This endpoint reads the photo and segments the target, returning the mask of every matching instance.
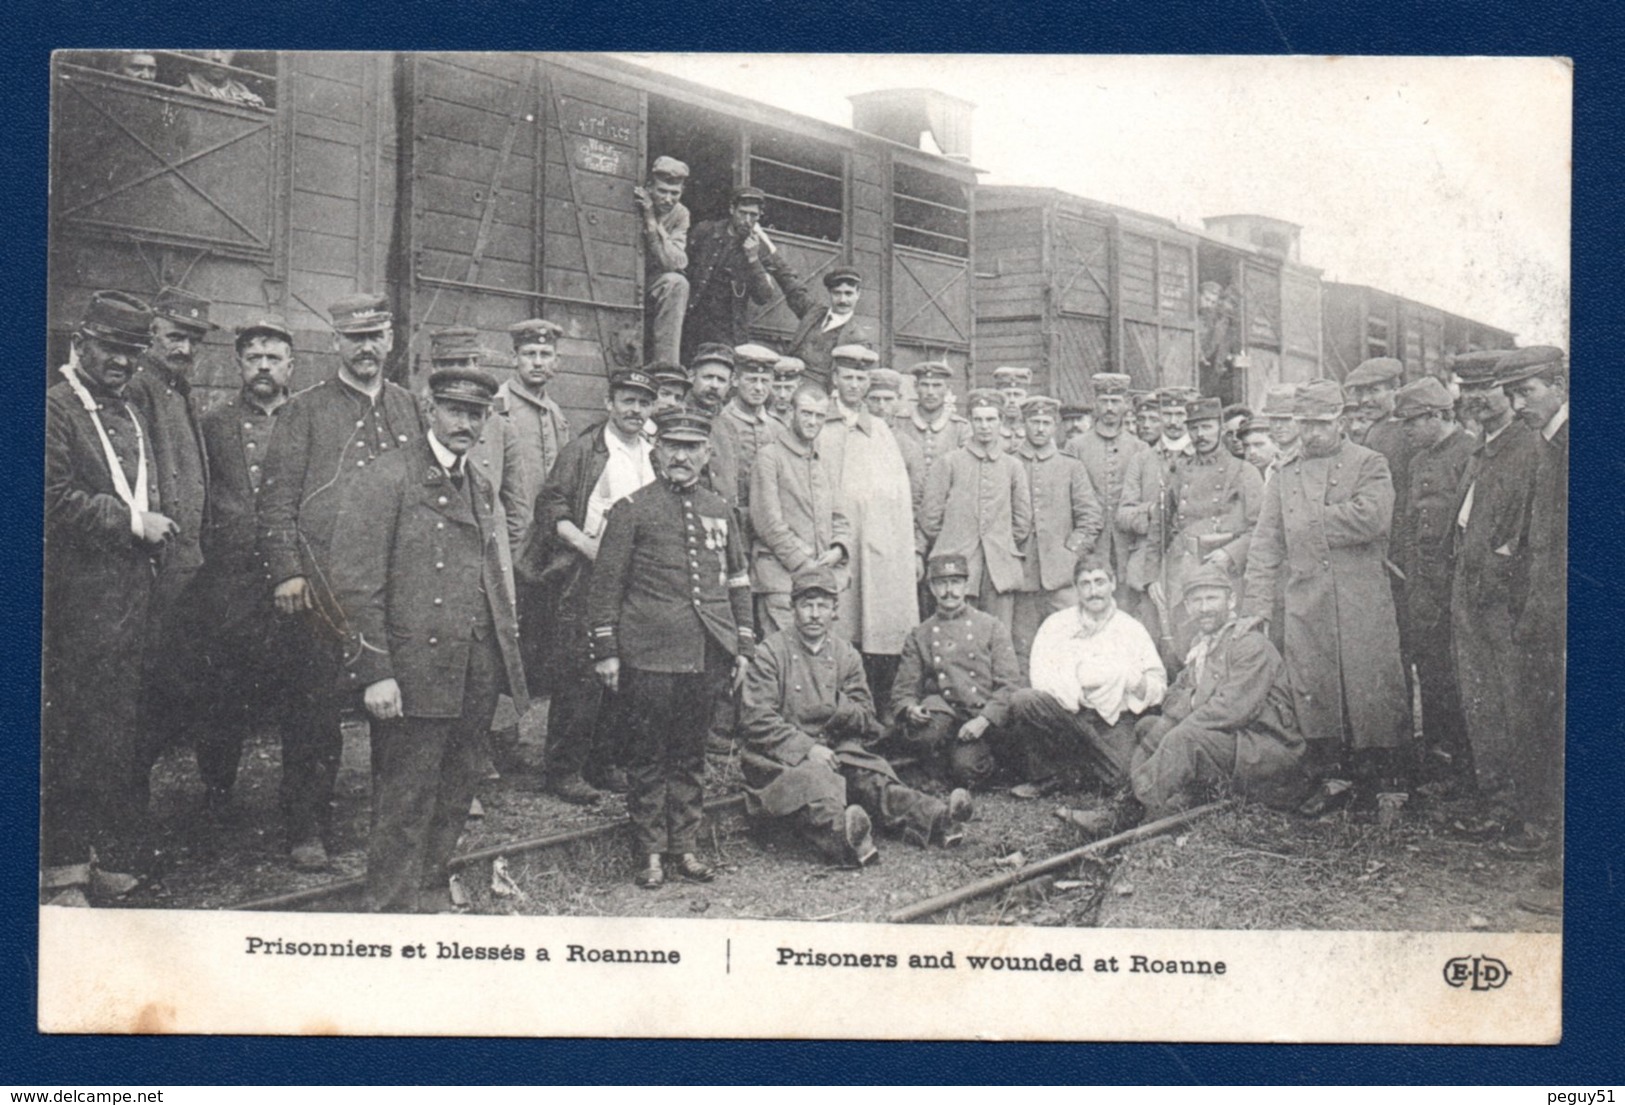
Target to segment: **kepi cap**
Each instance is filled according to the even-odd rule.
[[[151,342],[150,328],[152,313],[147,304],[136,296],[121,291],[107,290],[92,293],[78,329],[80,333],[107,343],[131,349],[145,349]]]
[[[1429,375],[1406,385],[1397,392],[1393,414],[1396,419],[1409,420],[1434,412],[1451,411],[1454,407],[1453,398],[1443,384],[1436,378]]]
[[[1221,400],[1215,397],[1204,397],[1188,404],[1188,421],[1221,420],[1223,416],[1223,405]]]
[[[709,415],[701,411],[685,408],[679,408],[664,411],[654,416],[657,437],[664,440],[683,442],[693,442],[710,441],[713,420]]]
[[[735,354],[733,348],[721,343],[701,343],[697,348],[689,366],[692,373],[703,363],[719,363],[727,365],[731,372],[735,365]]]
[[[487,352],[480,342],[479,331],[472,327],[448,327],[430,332],[430,358],[432,362],[482,360],[486,358]]]
[[[745,203],[755,203],[759,205],[765,203],[766,195],[761,189],[749,186],[742,186],[734,189],[731,195],[730,203],[735,206]]]
[[[1332,421],[1342,416],[1346,405],[1342,388],[1335,380],[1322,378],[1312,381],[1300,386],[1294,399],[1293,416],[1297,419],[1307,421]]]
[[[1291,417],[1294,413],[1294,403],[1299,386],[1289,383],[1268,385],[1265,390],[1263,402],[1258,413],[1260,417]]]
[[[1347,374],[1343,383],[1344,387],[1364,386],[1396,380],[1402,378],[1404,369],[1403,363],[1396,358],[1386,357],[1378,357],[1363,361]]]
[[[210,321],[209,313],[211,304],[209,300],[179,288],[170,286],[161,289],[150,305],[154,314],[183,327],[203,333],[219,328]]]
[[[381,293],[361,293],[342,297],[332,303],[328,309],[334,331],[347,334],[376,332],[387,328],[393,320],[389,299]]]
[[[281,338],[291,345],[293,341],[293,335],[285,319],[279,314],[261,314],[246,322],[238,325],[234,329],[236,343],[240,346],[247,338],[260,334],[265,334]]]
[[[456,366],[436,369],[429,374],[429,392],[435,400],[457,402],[486,407],[491,405],[498,387],[497,379],[484,369],[472,366]]]
[[[1554,346],[1531,346],[1509,352],[1497,365],[1495,371],[1495,381],[1501,385],[1511,384],[1556,370],[1567,374],[1564,350]]]
[[[928,562],[927,575],[929,580],[948,578],[969,578],[969,567],[967,558],[963,555],[949,554],[931,557]]]
[[[829,566],[813,565],[801,569],[793,574],[791,582],[791,599],[793,603],[808,594],[821,592],[833,597],[838,597],[839,593],[838,585],[834,572]]]

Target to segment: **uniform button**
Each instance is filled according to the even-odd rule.
[[[438,641],[436,637],[431,637],[428,639],[428,643],[431,647],[437,645]]]
[[[445,565],[444,566],[444,562],[436,562],[435,566],[436,570],[443,570]]]
[[[244,429],[252,429],[252,422],[246,421],[242,424]]]
[[[435,597],[432,601],[434,605],[439,606],[443,605],[443,598],[439,597]]]
[[[260,466],[257,464],[252,464],[248,467],[251,472],[255,472],[259,471]]]
[[[446,505],[448,501],[447,497],[443,495],[439,497],[437,501],[439,505]]]
[[[364,467],[366,463],[365,459],[358,459],[357,464],[358,467]]]
[[[403,434],[399,434],[397,439],[400,443],[404,443],[408,440],[407,435]]]
[[[363,419],[358,419],[355,423],[356,428],[362,428],[365,423]]]
[[[436,522],[436,529],[444,529],[445,527],[443,522]]]

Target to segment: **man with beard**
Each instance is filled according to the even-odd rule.
[[[511,591],[497,551],[507,535],[495,516],[494,490],[466,457],[479,439],[498,385],[494,377],[475,366],[434,369],[429,378],[430,403],[427,434],[381,457],[348,485],[332,541],[333,589],[348,629],[344,666],[348,685],[372,718],[373,809],[367,861],[367,903],[373,912],[441,912],[462,909],[466,900],[447,868],[474,794],[483,740],[501,693],[509,693],[521,714],[528,706]]]
[[[690,237],[688,277],[690,292],[682,336],[683,359],[692,363],[701,346],[714,342],[730,349],[748,341],[751,305],[764,306],[772,301],[780,285],[794,283],[795,277],[759,225],[766,194],[753,186],[734,189],[728,217],[698,224]]]
[[[1098,495],[1082,462],[1057,450],[1054,440],[1059,402],[1048,397],[1031,396],[1023,404],[1026,429],[1023,441],[1017,452],[1026,473],[1032,501],[1033,529],[1023,553],[1023,581],[1015,599],[1011,631],[1022,673],[1027,670],[1032,642],[1039,626],[1050,615],[1073,603],[1072,570],[1080,553],[1095,547],[1105,521]]]
[[[1514,415],[1536,433],[1535,452],[1538,457],[1526,525],[1528,589],[1515,613],[1513,635],[1518,703],[1516,810],[1520,823],[1502,843],[1503,850],[1519,858],[1555,859],[1560,856],[1566,648],[1568,473],[1568,370],[1563,350],[1549,346],[1535,346],[1514,351],[1498,363],[1494,377],[1506,394]],[[1549,895],[1539,905],[1548,913],[1560,906],[1560,897]],[[1556,867],[1545,872],[1544,889],[1555,890]]]
[[[688,402],[695,409],[706,414],[715,426],[730,395],[735,367],[735,354],[731,346],[709,343],[699,347],[690,366],[692,385]],[[705,483],[735,509],[739,506],[739,467],[731,437],[725,433],[713,433],[702,474]]]
[[[305,625],[301,646],[312,651],[304,662],[321,675],[316,681],[326,715],[294,763],[284,759],[283,772],[294,774],[298,804],[288,811],[290,855],[300,870],[323,870],[328,864],[324,836],[341,747],[339,689],[347,624],[332,591],[332,539],[347,489],[375,460],[418,444],[423,434],[419,404],[409,391],[384,379],[385,360],[394,344],[389,299],[373,292],[342,297],[330,307],[338,374],[291,397],[281,411],[267,448],[258,507],[259,548],[274,585],[273,597],[278,613]]]
[[[168,547],[154,590],[149,617],[149,639],[144,652],[143,728],[150,762],[155,762],[165,746],[196,735],[205,718],[198,712],[193,643],[190,588],[203,562],[201,534],[207,492],[208,472],[191,393],[193,372],[203,336],[215,328],[209,319],[210,301],[168,286],[153,300],[152,340],[126,390],[126,398],[138,408],[150,433],[160,500],[178,528]]]
[[[767,413],[782,425],[789,426],[792,412],[792,400],[802,381],[806,366],[802,359],[781,354],[775,362]]]
[[[1463,414],[1477,422],[1484,431],[1468,462],[1452,517],[1452,575],[1449,602],[1451,642],[1476,789],[1489,818],[1474,831],[1497,832],[1514,818],[1515,752],[1519,742],[1518,703],[1525,689],[1508,674],[1516,671],[1517,653],[1513,639],[1514,612],[1523,601],[1528,559],[1524,533],[1538,460],[1536,431],[1514,416],[1507,396],[1495,379],[1495,366],[1512,351],[1493,350],[1457,357],[1454,367],[1459,383]]]
[[[611,790],[626,790],[615,745],[600,721],[603,691],[593,673],[588,602],[589,581],[600,552],[607,515],[614,505],[655,479],[652,448],[644,431],[656,393],[654,379],[642,370],[622,370],[611,377],[607,403],[608,419],[569,441],[537,497],[536,536],[529,549],[520,599],[528,681],[551,694],[545,786],[558,797],[575,805],[590,805],[602,798],[596,782]]]
[[[826,426],[831,399],[815,382],[801,385],[793,398],[790,424],[760,453],[753,477],[752,501],[753,543],[751,561],[757,618],[765,635],[791,627],[791,582],[795,573],[811,566],[838,568],[847,561],[852,543],[851,527],[845,515],[835,507],[835,491],[821,462],[816,443]]]
[[[744,694],[744,728],[747,747],[742,759],[748,812],[754,816],[792,817],[799,833],[832,862],[863,868],[879,858],[872,837],[873,820],[919,847],[957,845],[963,841],[962,825],[974,810],[969,792],[955,789],[947,802],[903,785],[888,761],[865,747],[881,733],[858,653],[833,630],[838,602],[838,586],[831,568],[813,565],[797,573],[792,582],[793,626],[771,636],[757,651],[749,667]]]
[[[1023,581],[1023,563],[1020,550],[1032,532],[1032,497],[1023,465],[1015,455],[1004,452],[999,443],[1002,428],[1002,396],[990,389],[978,389],[966,401],[973,432],[971,443],[934,467],[928,481],[919,528],[932,556],[963,556],[970,567],[969,591],[975,605],[1008,626],[1012,624],[1016,593]]]
[[[1401,612],[1414,653],[1420,694],[1423,741],[1421,765],[1424,776],[1453,782],[1470,777],[1471,754],[1466,739],[1457,679],[1451,656],[1449,543],[1459,501],[1461,482],[1477,443],[1454,424],[1454,399],[1435,377],[1426,376],[1398,390],[1394,414],[1403,427],[1411,457],[1405,517],[1399,522],[1403,540],[1398,549],[1398,565],[1406,577],[1406,606]]]
[[[971,434],[968,419],[953,412],[948,406],[949,384],[953,374],[952,369],[947,363],[929,361],[916,364],[909,370],[915,379],[915,409],[911,416],[894,422],[895,436],[910,438],[920,445],[924,476],[928,477],[931,469],[939,459],[968,443]]]
[[[1167,687],[1166,673],[1153,641],[1142,624],[1115,605],[1116,580],[1105,561],[1091,554],[1080,557],[1074,569],[1076,604],[1047,618],[1035,638],[1030,664],[1031,688],[1015,691],[1006,715],[1008,730],[1022,743],[1028,780],[1011,791],[1016,798],[1033,799],[1089,780],[1120,796],[1126,791],[1134,744],[1134,727],[1142,714],[1161,702]]]
[[[1138,458],[1150,448],[1137,437],[1122,430],[1129,405],[1128,375],[1112,373],[1097,373],[1090,378],[1096,401],[1095,417],[1089,430],[1068,443],[1064,451],[1082,462],[1099,497],[1103,517],[1101,530],[1091,551],[1110,566],[1118,582],[1117,603],[1133,615],[1143,594],[1130,589],[1126,583],[1129,561],[1135,545],[1135,536],[1131,529],[1118,523],[1118,512],[1131,469],[1139,470]]]
[[[827,304],[817,303],[801,282],[786,279],[787,267],[775,273],[784,291],[787,306],[796,314],[799,323],[787,347],[790,354],[805,361],[807,378],[828,388],[832,382],[831,352],[839,345],[873,345],[874,335],[869,325],[854,320],[855,309],[861,297],[862,275],[857,269],[839,265],[826,272],[822,281],[830,298]]]
[[[690,169],[686,163],[666,155],[654,159],[647,186],[633,188],[634,201],[640,214],[645,261],[646,347],[649,360],[675,362],[680,357],[682,330],[689,299],[687,243],[690,226],[690,212],[681,200]]]
[[[1269,619],[1277,596],[1284,595],[1284,652],[1301,730],[1308,740],[1306,768],[1320,786],[1301,809],[1314,817],[1349,801],[1356,783],[1367,793],[1403,789],[1396,750],[1409,731],[1406,689],[1399,658],[1397,621],[1385,563],[1394,497],[1387,465],[1380,454],[1345,440],[1342,431],[1344,396],[1336,381],[1321,379],[1301,386],[1295,401],[1302,452],[1269,480],[1248,556],[1242,615]]]
[[[832,352],[837,395],[820,442],[820,454],[837,506],[852,526],[849,594],[838,610],[839,631],[863,653],[868,683],[878,703],[886,703],[905,636],[919,621],[916,586],[924,574],[924,560],[916,554],[916,524],[906,467],[890,427],[867,412],[864,405],[870,372],[879,358],[873,351],[861,346],[841,346]]]
[[[523,497],[531,503],[572,434],[568,420],[555,400],[546,393],[546,388],[559,370],[558,341],[564,330],[558,324],[539,318],[516,323],[508,327],[516,363],[515,373],[499,387],[497,399],[499,409],[506,411],[510,426],[518,440],[523,464]]]
[[[282,751],[281,809],[290,840],[307,832],[294,818],[326,801],[326,794],[302,795],[299,789],[315,782],[319,774],[300,767],[321,756],[333,718],[325,707],[331,688],[319,682],[327,672],[311,664],[305,625],[278,615],[272,600],[273,581],[256,548],[256,521],[267,447],[285,406],[294,367],[291,330],[280,316],[266,315],[237,328],[235,350],[242,386],[238,392],[210,409],[200,423],[211,479],[203,537],[205,564],[195,583],[197,617],[192,627],[202,640],[199,682],[206,692],[201,712],[212,723],[197,734],[196,757],[208,808],[217,813],[226,807],[237,776],[243,740],[253,726],[269,723],[277,727]]]
[[[151,440],[134,406],[123,397],[138,355],[150,339],[151,312],[145,303],[123,292],[94,292],[73,338],[70,360],[46,395],[45,536],[41,850],[41,895],[46,904],[77,906],[124,896],[137,886],[153,860],[148,832],[146,775],[150,766],[139,732],[143,653],[154,578],[165,544],[177,536],[176,522],[162,512]]]
[[[664,860],[672,859],[679,877],[708,883],[714,872],[695,855],[702,812],[705,740],[714,700],[729,685],[740,687],[755,644],[746,554],[732,510],[722,498],[699,483],[711,433],[710,417],[698,411],[666,411],[657,420],[658,479],[619,501],[611,508],[589,585],[588,605],[596,672],[603,686],[619,697],[630,786],[626,801],[641,864],[634,881],[644,889],[658,889],[665,881]]]
[[[1157,562],[1148,566],[1152,576],[1148,589],[1160,609],[1170,609],[1172,614],[1170,667],[1174,665],[1189,647],[1194,630],[1181,610],[1170,608],[1168,600],[1184,592],[1184,580],[1202,564],[1214,564],[1229,574],[1232,590],[1240,592],[1251,535],[1262,505],[1263,479],[1252,466],[1221,449],[1221,412],[1219,399],[1198,399],[1189,409],[1188,430],[1194,451],[1171,476],[1165,530],[1156,534],[1148,549]]]
[[[1298,729],[1283,658],[1256,625],[1243,626],[1234,616],[1233,578],[1217,564],[1204,564],[1183,580],[1183,604],[1195,634],[1183,668],[1162,702],[1162,716],[1142,718],[1136,725],[1136,747],[1131,775],[1134,797],[1150,818],[1161,818],[1192,805],[1201,791],[1228,792],[1289,807],[1302,798],[1303,782],[1300,765],[1305,743]],[[1096,831],[1110,831],[1118,826],[1100,825]]]

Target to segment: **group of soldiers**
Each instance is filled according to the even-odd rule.
[[[715,877],[696,847],[707,753],[737,758],[753,815],[786,818],[831,862],[872,863],[875,826],[923,846],[958,844],[978,790],[1004,785],[1024,799],[1098,785],[1108,800],[1062,816],[1101,834],[1228,789],[1317,816],[1346,803],[1402,802],[1413,789],[1480,798],[1464,830],[1554,863],[1560,801],[1567,477],[1567,369],[1561,350],[1538,347],[1456,357],[1458,396],[1432,376],[1402,385],[1402,364],[1377,357],[1337,381],[1270,387],[1258,415],[1178,387],[1136,397],[1123,374],[1093,375],[1089,408],[1030,393],[1031,370],[1000,366],[957,407],[948,363],[912,365],[913,400],[855,317],[863,274],[836,267],[815,298],[759,229],[763,194],[736,190],[729,217],[688,230],[682,163],[663,156],[636,200],[645,220],[651,359],[608,376],[604,419],[578,432],[548,393],[567,331],[544,318],[511,325],[513,375],[500,383],[473,328],[432,331],[426,386],[417,395],[385,378],[397,334],[387,298],[359,293],[331,305],[336,374],[293,395],[294,333],[272,314],[236,326],[240,391],[199,416],[189,382],[212,305],[171,287],[149,304],[119,291],[92,295],[47,403],[47,528],[42,901],[73,905],[125,897],[153,871],[147,778],[165,746],[191,744],[211,811],[229,806],[245,734],[273,722],[281,738],[281,801],[290,864],[323,870],[344,711],[369,718],[373,780],[367,900],[377,911],[455,910],[463,900],[446,866],[493,759],[514,770],[516,731],[489,733],[501,695],[523,716],[533,695],[550,699],[542,786],[572,804],[625,792],[640,887]],[[750,341],[747,311],[779,287],[802,322],[782,352]],[[886,757],[900,750],[918,764],[909,786]]]

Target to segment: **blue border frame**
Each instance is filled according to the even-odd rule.
[[[541,6],[354,0],[339,19],[326,4],[293,3],[245,17],[240,5],[183,1],[166,7],[24,0],[7,22],[9,130],[0,153],[0,240],[14,243],[3,333],[19,364],[9,445],[18,479],[3,484],[4,560],[13,584],[0,593],[5,620],[0,718],[15,750],[12,769],[0,777],[0,840],[33,841],[36,837],[42,393],[37,384],[45,330],[48,56],[51,49],[145,42],[340,49],[702,49],[721,50],[1568,55],[1576,60],[1573,343],[1593,365],[1601,348],[1620,348],[1621,318],[1610,294],[1615,273],[1602,244],[1621,232],[1621,7],[1596,0],[1539,4],[1453,0],[1348,0],[1334,7],[1291,0],[1204,2],[999,5],[943,0],[878,8],[847,4],[750,8],[688,2],[654,7],[635,21],[630,4],[584,0],[566,12]],[[1616,729],[1617,677],[1605,661],[1605,628],[1620,617],[1618,591],[1604,584],[1622,511],[1621,454],[1592,429],[1594,413],[1618,407],[1622,378],[1596,373],[1578,382],[1573,499],[1588,508],[1571,513],[1571,632],[1568,897],[1563,1044],[1553,1048],[1302,1046],[945,1044],[41,1037],[34,1031],[35,851],[23,845],[0,853],[0,904],[6,924],[0,1068],[18,1085],[418,1082],[799,1082],[1368,1083],[1525,1083],[1558,1087],[1617,1082],[1622,989],[1622,848],[1616,791],[1622,757]]]

